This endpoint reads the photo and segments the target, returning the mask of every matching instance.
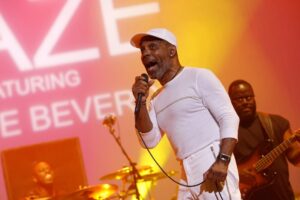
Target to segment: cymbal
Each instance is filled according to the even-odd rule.
[[[109,180],[113,179],[120,180],[124,179],[130,175],[132,174],[133,170],[134,169],[130,166],[126,166],[115,172],[105,175],[100,178],[100,180]],[[151,171],[152,169],[152,167],[150,166],[136,166],[137,171],[142,174],[143,173],[145,173],[147,171]]]
[[[118,186],[113,184],[98,184],[100,185],[92,186],[88,186],[78,190],[60,199],[63,200],[100,200],[105,199],[116,193],[117,189],[118,191]]]
[[[155,181],[163,178],[167,178],[167,177],[164,173],[160,172],[154,172],[156,173],[146,174],[141,176],[138,181],[142,181],[140,182],[147,181]],[[170,176],[172,176],[176,174],[178,172],[174,170],[172,170],[167,173]]]

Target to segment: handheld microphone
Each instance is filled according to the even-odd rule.
[[[139,113],[142,101],[142,97],[145,95],[142,93],[138,93],[138,94],[135,110],[134,112],[135,114]],[[140,75],[144,78],[144,80],[147,84],[148,82],[148,75],[144,73]]]

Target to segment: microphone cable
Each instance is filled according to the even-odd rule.
[[[153,160],[160,169],[170,180],[179,185],[186,187],[194,187],[199,186],[205,182],[205,180],[203,180],[203,181],[196,184],[191,185],[187,184],[185,184],[181,183],[174,179],[169,175],[168,174],[162,167],[155,158],[147,145],[144,140],[142,136],[140,131],[137,130],[138,134],[141,139],[143,143],[146,148],[146,149]]]

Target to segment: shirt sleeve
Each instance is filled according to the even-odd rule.
[[[153,100],[150,101],[149,112],[149,116],[151,121],[153,125],[153,129],[148,132],[142,133],[136,133],[141,135],[138,136],[138,138],[140,143],[143,148],[146,148],[145,144],[146,144],[148,148],[153,148],[158,145],[164,133],[159,128],[157,120],[156,115],[153,104]]]
[[[199,72],[197,79],[197,87],[200,94],[203,98],[204,104],[217,122],[220,128],[220,133],[221,139],[226,138],[233,138],[238,139],[238,134],[239,118],[234,109],[231,102],[229,97],[225,89],[220,81],[212,72],[208,70],[204,70],[204,73],[200,74]]]
[[[287,130],[291,128],[290,125],[289,121],[285,118],[279,115],[270,114],[270,116],[272,120],[272,124],[274,129],[274,133],[278,139],[278,144],[282,142],[284,139],[284,134]]]

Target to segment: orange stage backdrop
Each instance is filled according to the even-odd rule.
[[[167,27],[177,35],[181,64],[209,68],[217,74],[226,87],[235,79],[242,78],[251,82],[255,88],[259,110],[280,114],[290,120],[293,129],[299,128],[300,98],[299,86],[300,46],[300,2],[296,0],[283,1],[279,0],[225,1],[192,0],[188,1],[150,0],[54,0],[50,1],[40,0],[11,0],[0,2],[0,151],[46,142],[75,137],[79,138],[88,185],[96,185],[102,183],[98,178],[129,164],[120,149],[106,128],[101,123],[105,116],[113,112],[117,117],[116,131],[129,156],[140,165],[155,165],[145,151],[140,148],[134,131],[133,118],[134,103],[131,93],[131,85],[135,76],[144,71],[139,58],[139,52],[128,44],[129,39],[133,34],[155,27]],[[179,166],[174,157],[167,142],[163,141],[157,149],[153,151],[159,162],[163,164],[167,171],[173,169],[178,170]],[[166,179],[161,179],[151,191],[152,197],[158,199],[171,199],[176,192],[176,185]],[[291,181],[296,192],[300,194],[300,170],[291,166]],[[7,199],[4,175],[0,172],[0,200]],[[0,171],[4,170],[0,164]]]

